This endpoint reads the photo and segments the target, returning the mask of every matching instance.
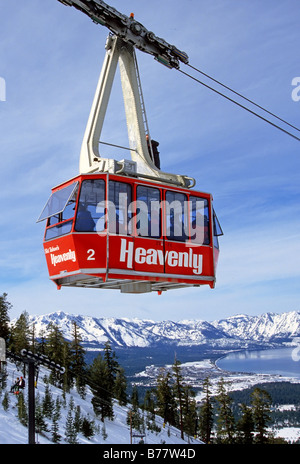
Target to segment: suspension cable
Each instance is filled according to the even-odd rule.
[[[213,81],[219,85],[223,87],[241,98],[255,106],[269,114],[292,128],[300,132],[300,129],[286,121],[270,111],[260,105],[256,103],[252,100],[248,98],[224,84],[219,81],[206,73],[189,64],[186,65],[189,66],[189,67]]]
[[[231,102],[252,114],[271,125],[281,131],[295,139],[300,141],[300,138],[288,131],[279,126],[273,122],[247,107],[212,87],[181,69],[176,69],[181,73],[186,76],[192,79],[198,83],[211,90],[221,96],[225,98]],[[264,110],[269,113],[273,115],[272,113],[267,110]],[[291,125],[283,120],[282,121],[289,125]],[[278,117],[274,115],[277,119],[282,119]],[[248,100],[246,97],[242,97],[246,100]],[[299,131],[299,129],[295,127],[295,129]],[[238,94],[237,92],[233,91],[234,93]],[[256,103],[255,105],[259,107]],[[221,84],[225,87],[225,85]],[[251,103],[253,102],[249,100]],[[227,89],[231,90],[230,88]],[[290,126],[293,127],[295,126]]]

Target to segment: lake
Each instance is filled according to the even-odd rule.
[[[222,369],[229,371],[250,373],[269,374],[273,374],[300,379],[300,347],[295,348],[288,348],[248,351],[239,352],[235,353],[231,353],[222,358],[217,361],[217,366]]]

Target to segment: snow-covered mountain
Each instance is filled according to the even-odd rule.
[[[228,334],[233,337],[242,338],[260,341],[277,342],[293,339],[300,336],[300,312],[294,311],[280,314],[272,313],[267,313],[257,316],[238,315],[211,323],[220,330],[224,330]]]
[[[217,321],[210,322],[198,320],[183,320],[178,322],[168,321],[155,322],[151,320],[147,320],[120,318],[100,318],[78,315],[72,315],[61,312],[57,312],[41,316],[31,316],[30,320],[35,323],[35,328],[37,336],[47,332],[47,326],[51,322],[59,326],[63,332],[66,339],[72,339],[72,333],[75,321],[79,329],[84,345],[92,349],[103,345],[108,339],[114,347],[154,347],[162,345],[191,346],[208,345],[214,347],[246,347],[252,344],[266,346],[277,346],[285,343],[292,343],[300,334],[300,312],[293,311],[280,314],[266,313],[258,316],[240,315],[230,317]]]

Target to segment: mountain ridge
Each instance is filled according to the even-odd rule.
[[[102,348],[107,340],[115,347],[122,348],[128,348],[133,347],[146,348],[163,345],[192,346],[200,346],[209,345],[213,347],[238,347],[247,348],[253,346],[278,346],[296,344],[300,334],[300,311],[293,311],[281,313],[266,313],[256,316],[251,316],[244,314],[239,314],[215,321],[210,322],[203,320],[160,321],[156,322],[150,319],[103,317],[99,318],[91,316],[73,315],[59,311],[44,315],[36,316],[29,316],[30,322],[35,324],[37,337],[46,332],[48,324],[52,322],[60,327],[66,339],[70,340],[72,336],[72,330],[74,322],[77,324],[84,346],[90,348]]]

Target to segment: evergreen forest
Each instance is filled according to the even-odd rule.
[[[57,400],[55,403],[51,397],[50,385],[54,385],[62,390],[62,397],[74,387],[81,398],[85,398],[87,387],[92,391],[92,404],[95,415],[102,421],[114,419],[114,401],[128,408],[127,425],[142,437],[146,429],[154,431],[171,426],[178,428],[182,438],[186,436],[197,437],[207,444],[257,444],[284,443],[283,439],[275,439],[271,431],[273,424],[279,424],[286,420],[278,411],[274,413],[274,405],[286,401],[295,405],[294,415],[290,414],[292,423],[300,424],[299,411],[299,385],[295,386],[294,391],[283,384],[260,385],[248,390],[228,393],[227,385],[223,378],[219,379],[217,393],[212,394],[210,378],[206,378],[200,388],[202,392],[202,402],[196,402],[196,393],[182,375],[180,360],[175,358],[171,369],[161,368],[157,377],[155,388],[148,388],[141,398],[137,384],[128,385],[125,372],[120,364],[112,347],[108,341],[90,364],[86,364],[86,355],[77,325],[73,324],[72,340],[65,340],[61,330],[57,325],[50,323],[45,333],[36,337],[34,325],[30,325],[27,311],[22,313],[15,323],[11,324],[9,314],[11,306],[5,293],[0,298],[0,337],[5,340],[8,356],[13,361],[15,355],[19,355],[22,349],[45,356],[65,368],[63,374],[51,371],[45,382],[47,386],[43,400],[37,398],[36,413],[36,424],[41,434],[46,427],[46,418],[51,420],[52,438],[55,443],[61,439],[58,424],[61,404]],[[70,408],[74,412],[68,419],[66,428],[70,443],[76,442],[76,431],[80,430],[88,437],[95,433],[93,421],[87,417],[81,417],[75,403]],[[7,393],[1,396],[7,386],[7,377],[5,373],[5,363],[1,363],[0,388],[0,407],[6,409],[8,400]],[[26,426],[27,416],[24,395],[20,392],[18,399],[18,418]],[[20,366],[26,379],[26,366]]]

